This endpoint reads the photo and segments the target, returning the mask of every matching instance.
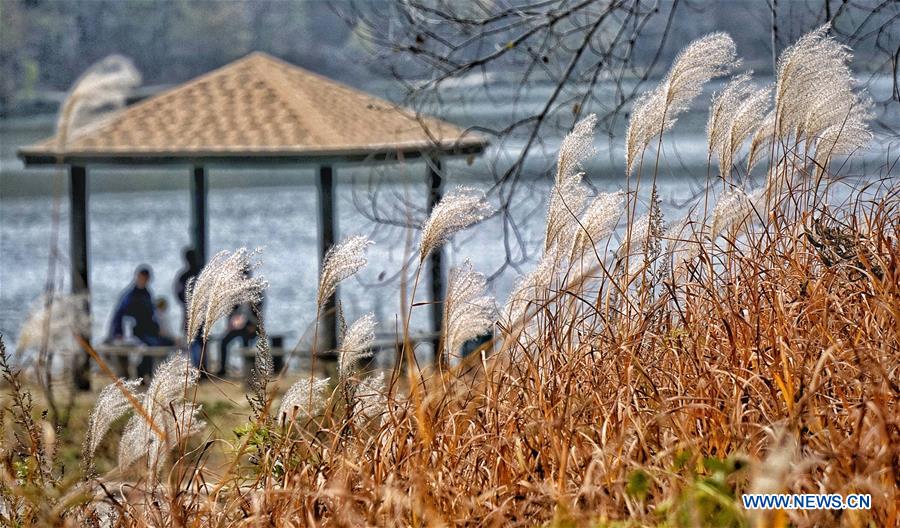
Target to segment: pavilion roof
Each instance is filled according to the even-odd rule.
[[[109,118],[71,133],[65,149],[60,152],[54,137],[19,150],[19,156],[28,164],[52,164],[61,159],[66,162],[156,163],[247,159],[260,160],[366,159],[371,157],[425,153],[471,154],[481,152],[486,146],[485,138],[435,118],[415,115],[412,111],[262,53],[257,52],[126,108]]]

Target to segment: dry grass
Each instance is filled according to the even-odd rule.
[[[664,224],[653,188],[649,216],[632,222],[623,246],[611,245],[608,223],[621,214],[621,195],[604,196],[610,210],[557,207],[548,214],[557,227],[535,274],[523,280],[495,327],[495,340],[478,352],[444,367],[419,369],[409,360],[406,377],[393,371],[386,389],[380,376],[348,370],[321,396],[313,383],[301,380],[288,412],[272,412],[285,387],[260,366],[246,422],[226,428],[207,415],[212,428],[193,440],[176,436],[170,464],[154,475],[143,465],[114,468],[91,479],[63,475],[53,454],[55,438],[35,420],[27,392],[6,369],[12,395],[5,420],[0,483],[0,516],[21,525],[224,526],[537,526],[897,526],[900,521],[900,360],[900,191],[893,180],[853,191],[837,205],[824,205],[837,196],[827,180],[829,158],[818,159],[817,139],[794,129],[781,134],[771,122],[759,125],[774,135],[758,155],[769,160],[762,188],[747,193],[731,181],[731,161],[714,188],[729,188],[711,214]],[[872,494],[871,511],[777,511],[754,515],[740,508],[740,494],[747,492]],[[487,209],[480,197],[457,207],[457,219],[431,219],[420,247],[423,256]],[[479,286],[461,299],[477,299],[479,322],[488,303]],[[627,219],[633,218],[636,194],[625,194]],[[752,137],[729,137],[729,150]],[[574,131],[581,146],[587,124]],[[828,48],[820,31],[809,38]],[[665,108],[654,122],[669,123]],[[434,236],[437,225],[452,226]],[[261,349],[258,365],[268,363]]]

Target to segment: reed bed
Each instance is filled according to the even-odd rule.
[[[82,472],[62,471],[54,459],[55,435],[36,416],[28,394],[3,354],[3,371],[12,396],[4,418],[0,518],[12,525],[138,526],[897,526],[900,521],[900,360],[899,189],[891,178],[847,186],[832,169],[832,159],[852,154],[870,139],[868,102],[849,76],[849,50],[831,40],[824,27],[804,37],[782,55],[775,87],[753,87],[728,35],[714,34],[688,46],[659,85],[638,102],[629,128],[624,192],[590,196],[581,182],[580,163],[592,154],[594,118],[583,120],[563,143],[548,212],[546,242],[534,272],[522,278],[503,307],[487,294],[485,278],[468,264],[451,272],[442,339],[434,366],[418,365],[407,333],[423,261],[448,238],[491,214],[489,201],[468,187],[449,194],[425,223],[399,342],[403,359],[392,372],[365,372],[358,360],[367,358],[376,322],[370,314],[344,325],[337,377],[303,379],[287,389],[274,372],[262,338],[249,394],[252,416],[230,435],[211,435],[196,404],[196,371],[180,357],[168,362],[147,389],[121,379],[102,392],[85,445]],[[732,73],[735,79],[711,102],[709,158],[720,162],[718,174],[683,219],[663,219],[655,183],[663,136],[711,78]],[[192,289],[190,336],[202,336],[233,302],[256,297],[266,283],[243,272],[257,266],[255,253],[241,250],[216,256]],[[872,510],[743,511],[739,496],[746,492],[872,494]],[[320,307],[337,285],[365,265],[366,239],[353,236],[330,252],[321,275]],[[121,413],[129,414],[116,468],[98,475],[92,456]],[[495,337],[467,357],[457,357],[461,343],[491,331]],[[210,468],[205,462],[215,449],[227,454],[225,468]]]

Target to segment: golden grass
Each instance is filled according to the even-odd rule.
[[[854,190],[837,205],[824,205],[847,194],[831,184],[827,163],[810,154],[814,139],[763,124],[763,131],[772,131],[765,185],[749,194],[730,182],[731,166],[715,186],[731,186],[738,194],[722,193],[711,219],[677,221],[664,230],[653,173],[650,214],[637,221],[634,214],[643,161],[641,150],[634,191],[625,194],[626,238],[618,249],[594,238],[580,208],[568,202],[550,211],[561,229],[552,231],[537,275],[521,283],[490,344],[450,367],[417,369],[411,343],[403,343],[407,375],[394,371],[388,391],[357,401],[376,384],[352,371],[330,395],[322,413],[288,422],[269,411],[288,385],[258,375],[240,423],[208,413],[209,428],[201,438],[180,439],[160,477],[137,468],[110,468],[91,479],[61,468],[55,437],[36,416],[29,394],[3,360],[11,397],[5,408],[0,456],[0,521],[23,526],[435,526],[897,526],[900,522],[900,246],[900,189],[892,179]],[[871,511],[802,510],[755,513],[741,509],[740,495],[746,492],[872,494]],[[575,255],[570,244],[583,231],[591,240]],[[194,394],[199,403],[219,386],[212,383]],[[405,334],[415,303],[410,302],[403,324]],[[420,266],[409,296],[414,299]],[[659,134],[668,120],[663,108]]]
[[[129,475],[115,472],[77,487],[71,478],[56,482],[71,498],[87,493],[120,513],[125,526],[466,525],[601,525],[618,519],[639,525],[692,526],[796,525],[895,526],[898,520],[898,425],[900,298],[897,195],[875,203],[855,202],[856,228],[834,219],[806,223],[772,222],[763,230],[745,227],[738,238],[708,245],[679,281],[672,272],[652,300],[646,297],[625,311],[605,300],[573,309],[563,291],[543,301],[525,338],[495,344],[497,351],[483,361],[477,353],[445,373],[423,371],[424,382],[411,389],[418,397],[396,396],[383,418],[358,428],[334,404],[322,416],[287,428],[266,415],[238,426],[235,417],[248,415],[247,407],[209,417],[213,428],[201,441],[183,446],[183,455],[157,488],[144,489],[139,478],[126,488],[116,489]],[[769,480],[779,483],[775,492],[871,493],[872,511],[798,511],[753,517],[739,508],[739,495]],[[243,399],[240,387],[207,383],[198,400]],[[13,470],[30,457],[4,448],[4,470]],[[32,521],[65,524],[64,508],[40,513]],[[582,317],[577,334],[558,315],[569,313]],[[25,491],[6,473],[4,493]],[[598,292],[583,298],[615,298]],[[835,257],[836,247],[851,249]]]

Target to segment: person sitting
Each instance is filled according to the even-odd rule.
[[[222,339],[220,345],[220,363],[216,375],[221,378],[225,377],[227,370],[227,357],[229,345],[236,340],[240,340],[242,346],[247,347],[256,336],[264,300],[260,299],[259,303],[244,303],[233,307],[227,321],[227,327],[228,331]],[[249,275],[251,271],[244,272]]]
[[[120,341],[125,338],[125,319],[129,318],[134,322],[131,331],[132,337],[147,346],[166,346],[174,344],[172,340],[161,335],[156,315],[151,293],[148,288],[151,277],[151,272],[149,266],[141,265],[136,269],[134,281],[121,296],[112,316],[107,342]],[[152,375],[153,357],[145,354],[137,367],[137,376],[142,377],[148,377]]]

